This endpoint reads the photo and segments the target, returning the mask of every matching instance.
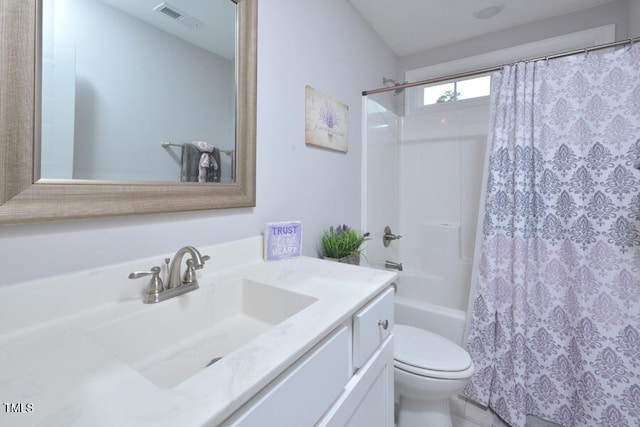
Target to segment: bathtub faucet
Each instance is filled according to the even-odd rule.
[[[390,269],[395,269],[399,271],[403,271],[403,266],[401,262],[400,263],[387,260],[385,262],[385,268]]]

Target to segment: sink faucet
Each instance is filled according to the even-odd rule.
[[[150,275],[152,276],[143,299],[143,303],[157,303],[199,288],[195,270],[203,269],[204,263],[211,258],[206,255],[201,255],[199,251],[191,246],[185,246],[176,253],[168,269],[168,282],[166,288],[159,276],[161,269],[157,266],[153,267],[150,271],[142,271],[134,272],[129,275],[129,279],[135,279]],[[191,258],[186,261],[187,266],[184,275],[181,275],[181,267],[183,258],[188,253]]]
[[[211,257],[201,255],[197,249],[191,246],[185,246],[177,251],[173,258],[169,267],[167,289],[177,288],[184,285],[193,284],[196,288],[198,287],[197,280],[195,277],[195,270],[203,269],[204,263]],[[187,260],[187,269],[185,272],[184,276],[181,276],[181,267],[183,258],[186,253],[190,253],[191,259]]]

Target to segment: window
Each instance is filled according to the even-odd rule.
[[[423,106],[449,102],[486,96],[490,95],[491,75],[485,75],[485,76],[456,81],[424,87],[423,92]]]
[[[417,82],[439,76],[445,76],[472,70],[477,70],[515,62],[528,58],[544,57],[559,52],[564,52],[584,48],[584,46],[592,46],[615,41],[615,24],[611,24],[602,26],[507,48],[495,51],[458,59],[442,63],[405,71],[404,80],[410,82]],[[446,87],[436,95],[434,99],[425,98],[424,86],[412,88],[406,91],[405,102],[405,114],[410,115],[428,106],[434,106],[438,98],[448,90],[455,94],[456,88]],[[458,86],[457,90],[461,97],[469,96]],[[452,83],[460,85],[460,81],[455,82],[450,81],[441,83],[448,85]]]

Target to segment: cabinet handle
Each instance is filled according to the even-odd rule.
[[[389,324],[388,320],[384,319],[386,320],[380,320],[378,321],[378,325],[382,327],[385,331],[388,328]]]

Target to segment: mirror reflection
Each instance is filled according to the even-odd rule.
[[[87,0],[45,0],[43,4],[42,63],[41,178],[119,181],[202,182],[234,182],[235,176],[236,72],[235,68],[236,4],[230,0]]]

